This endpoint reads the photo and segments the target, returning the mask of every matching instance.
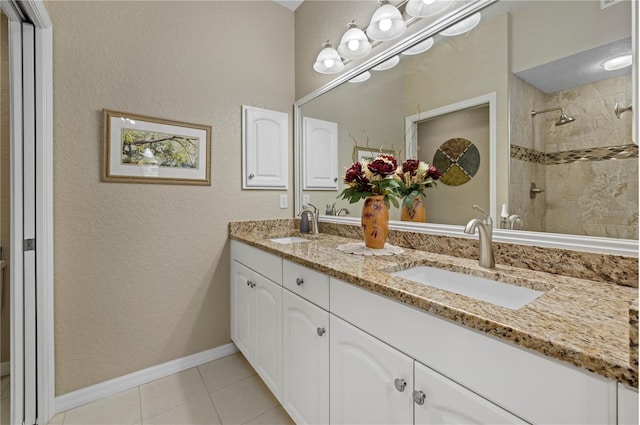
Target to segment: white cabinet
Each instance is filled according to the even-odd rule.
[[[284,372],[283,397],[281,403],[295,422],[299,424],[329,424],[329,313],[285,289],[283,295]]]
[[[628,387],[618,382],[618,393],[617,416],[617,421],[618,425],[630,425],[632,424],[637,425],[639,422],[639,408],[638,391]]]
[[[282,389],[282,287],[250,269],[237,261],[233,260],[231,268],[232,282],[232,339],[279,401],[281,399]]]
[[[420,363],[415,361],[414,377],[415,381],[414,399],[415,405],[415,417],[414,421],[415,425],[462,424],[522,424],[526,422],[513,415]]]
[[[332,189],[336,190],[338,187],[338,128],[337,123],[307,117],[303,117],[303,135],[302,139],[303,169],[303,190],[323,190]]]
[[[330,343],[330,424],[408,424],[413,422],[412,400],[411,395],[413,387],[413,360],[409,357],[332,315],[330,321],[331,334]]]
[[[288,137],[289,133],[288,122],[288,114],[280,112],[242,105],[243,167],[243,189],[288,189],[288,176],[289,148]]]

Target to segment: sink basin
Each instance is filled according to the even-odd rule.
[[[456,293],[462,295],[501,306],[510,309],[516,310],[531,302],[543,294],[544,292],[524,287],[499,282],[475,276],[426,266],[419,266],[393,273],[392,275],[422,284]]]
[[[269,239],[270,241],[281,244],[290,244],[297,243],[308,242],[311,240],[303,238],[293,236],[291,237],[285,237],[275,238]]]

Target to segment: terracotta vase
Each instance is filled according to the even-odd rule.
[[[365,244],[368,248],[379,249],[383,248],[387,239],[388,231],[389,212],[384,200],[384,196],[380,195],[366,197],[362,212],[362,216],[361,223]]]
[[[403,198],[401,210],[401,221],[422,222],[426,222],[426,211],[423,197],[419,196],[413,197],[411,209],[408,206],[408,197]]]

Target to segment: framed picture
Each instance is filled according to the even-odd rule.
[[[368,147],[354,146],[352,157],[354,163],[365,159],[373,159],[381,154],[385,154],[394,156],[397,154],[392,150],[387,150],[379,148],[372,148]]]
[[[211,126],[173,121],[108,110],[104,109],[103,114],[103,160],[102,181],[111,182],[201,185],[211,185]]]

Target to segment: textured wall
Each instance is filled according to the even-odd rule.
[[[289,112],[294,101],[294,13],[270,1],[215,2],[51,2],[47,4],[54,26],[54,163],[56,391],[57,395],[230,342],[229,317],[229,254],[226,224],[231,220],[290,217],[292,209],[278,209],[278,191],[241,191],[241,104]],[[212,187],[104,183],[100,182],[101,112],[103,108],[212,125]]]

